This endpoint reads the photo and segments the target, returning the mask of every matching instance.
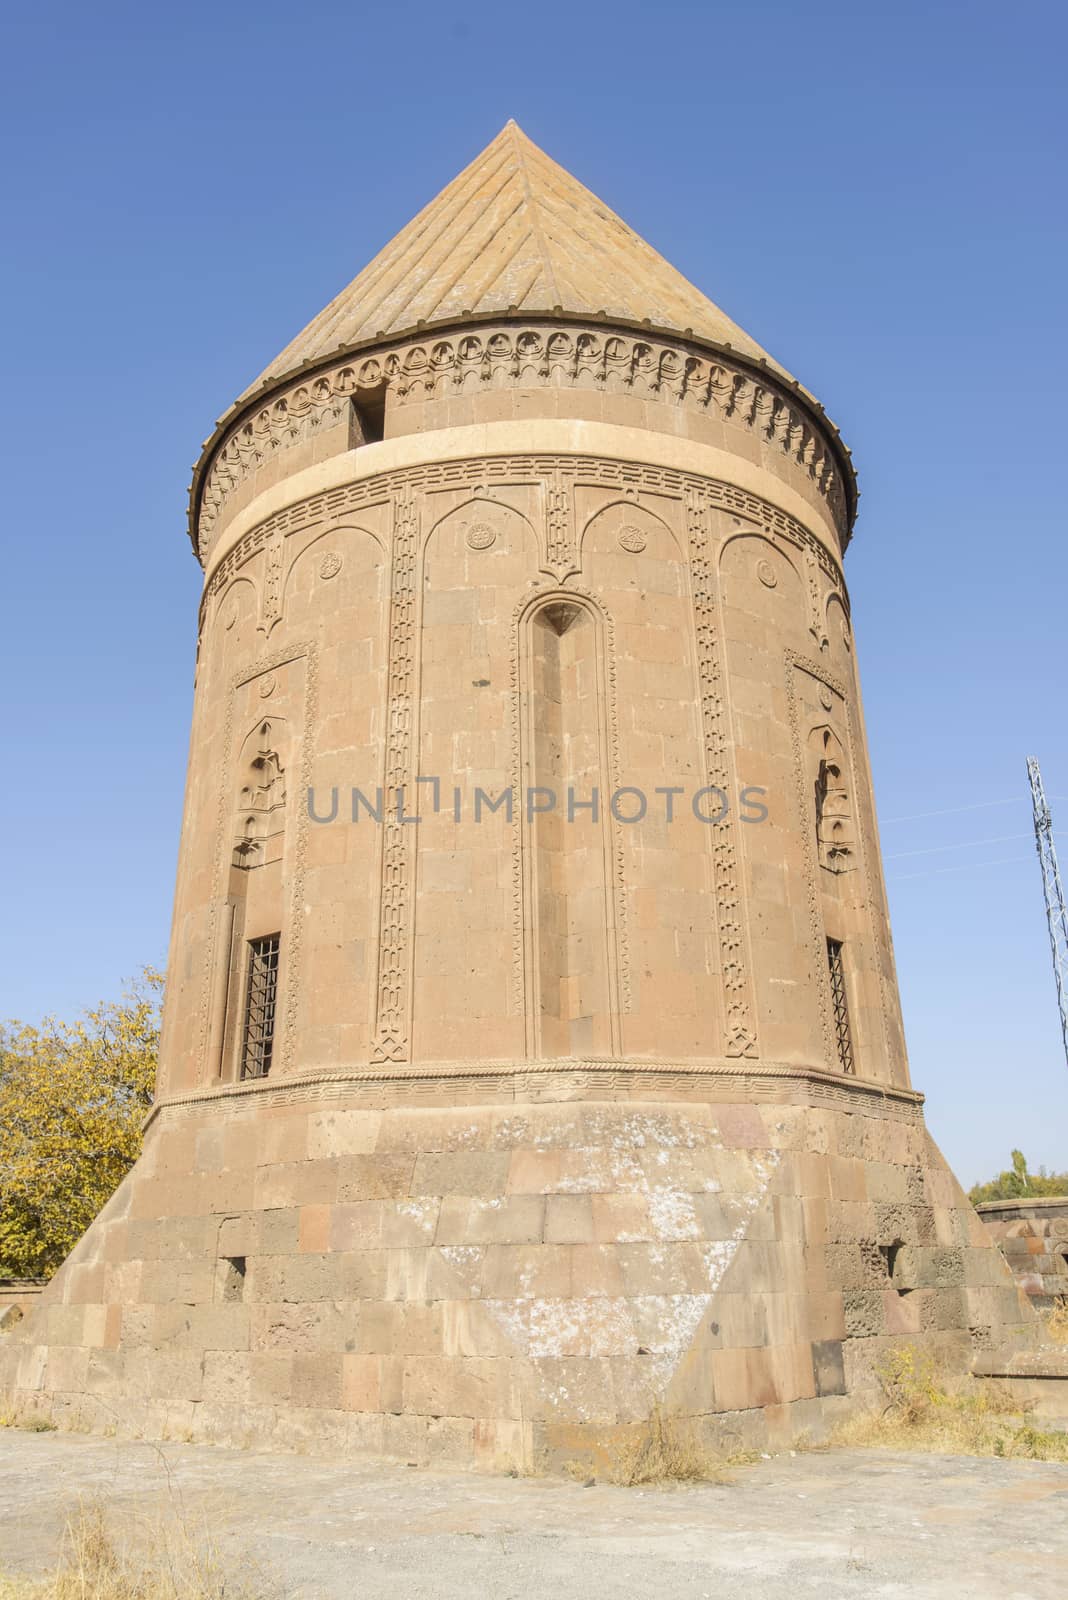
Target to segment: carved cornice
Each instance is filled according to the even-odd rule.
[[[159,1118],[194,1113],[209,1106],[239,1113],[245,1106],[282,1105],[347,1099],[369,1108],[571,1102],[578,1100],[626,1099],[727,1104],[808,1104],[917,1121],[925,1098],[918,1092],[863,1078],[847,1078],[819,1067],[774,1062],[566,1059],[485,1062],[380,1063],[375,1066],[314,1070],[291,1075],[229,1083],[158,1099],[145,1119],[145,1131]]]
[[[282,450],[342,422],[357,391],[387,384],[394,405],[510,387],[580,388],[620,393],[697,410],[774,446],[811,480],[830,508],[845,547],[855,514],[857,491],[851,460],[834,426],[807,392],[731,351],[646,326],[635,331],[624,324],[559,316],[549,320],[470,322],[383,346],[356,348],[267,387],[222,419],[196,467],[190,493],[190,534],[199,558],[205,560],[216,522],[230,495],[251,472]]]

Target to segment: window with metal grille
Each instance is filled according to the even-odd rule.
[[[839,1061],[843,1071],[850,1074],[855,1072],[843,958],[843,946],[841,941],[827,938],[827,950],[833,1017]]]
[[[280,935],[276,934],[250,941],[246,1005],[241,1074],[242,1078],[266,1076],[271,1066],[275,1025]]]

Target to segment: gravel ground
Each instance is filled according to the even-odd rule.
[[[264,1573],[264,1593],[299,1600],[567,1600],[743,1600],[914,1596],[929,1600],[1062,1600],[1068,1590],[1068,1465],[855,1451],[780,1457],[738,1470],[729,1484],[645,1491],[538,1479],[493,1478],[398,1467],[367,1461],[238,1451],[184,1444],[158,1446],[60,1433],[33,1435],[7,1429],[0,1432],[0,1573],[42,1573],[53,1563],[66,1515],[82,1496],[106,1501],[115,1526],[136,1540],[137,1529],[179,1509],[188,1523],[206,1521],[234,1569]]]

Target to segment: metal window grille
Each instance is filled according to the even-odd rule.
[[[274,935],[250,941],[244,1036],[241,1075],[245,1079],[266,1076],[269,1072],[272,1060],[276,1010],[280,935]]]
[[[827,938],[827,952],[833,1015],[837,1049],[840,1064],[844,1073],[853,1074],[855,1070],[842,951],[842,941]]]

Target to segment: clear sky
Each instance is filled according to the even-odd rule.
[[[927,1093],[930,1127],[966,1184],[1005,1166],[1013,1144],[1037,1164],[1068,1168],[1068,1073],[1062,1053],[1023,760],[1039,755],[1068,858],[1068,749],[1064,733],[1065,511],[1055,474],[1065,458],[1065,8],[1055,3],[666,3],[410,4],[74,4],[37,0],[0,22],[3,218],[4,751],[0,1015],[68,1014],[118,989],[141,964],[165,961],[187,743],[199,575],[183,528],[190,466],[217,416],[292,336],[511,117],[643,234],[822,399],[854,451],[863,493],[848,563],[914,1082]]]

